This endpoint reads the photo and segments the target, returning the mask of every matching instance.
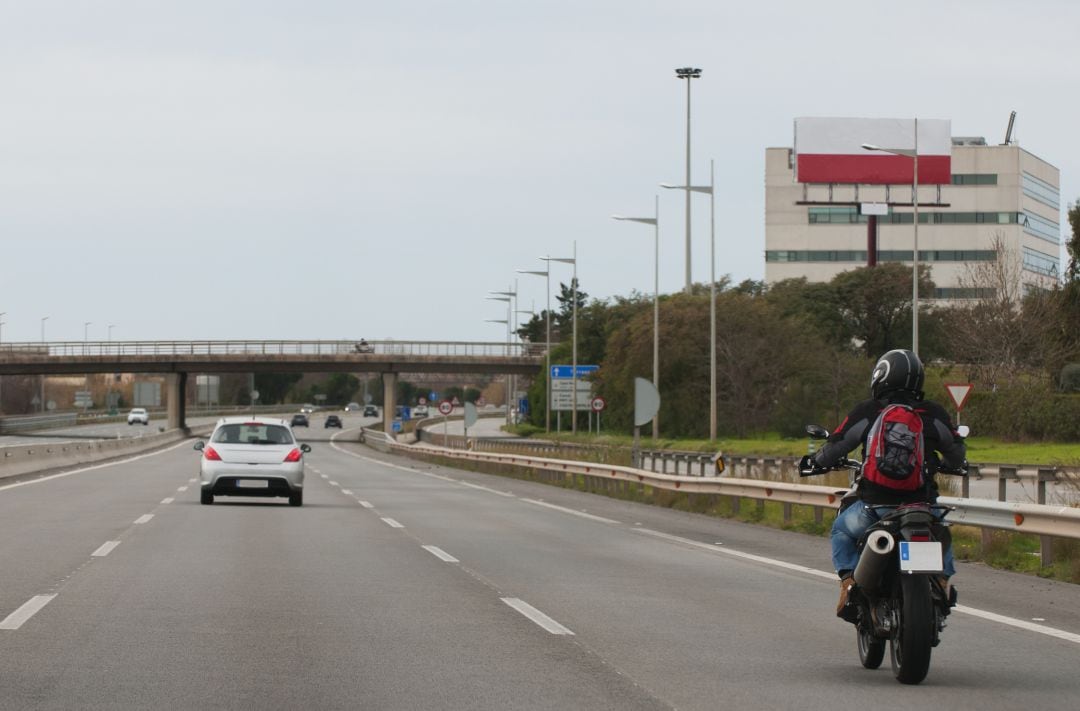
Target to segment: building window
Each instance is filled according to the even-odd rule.
[[[1060,210],[1060,195],[1058,189],[1052,185],[1033,176],[1026,172],[1022,173],[1022,190],[1025,195],[1050,207],[1056,210]]]
[[[1059,224],[1028,211],[1022,213],[1022,224],[1025,232],[1031,235],[1050,242],[1056,245],[1060,245],[1060,228]]]
[[[1013,212],[931,212],[921,211],[919,217],[920,224],[1016,224],[1023,222],[1023,214]],[[808,207],[808,224],[865,224],[867,220],[866,216],[858,214],[857,207]],[[913,224],[913,212],[891,212],[890,214],[878,217],[878,224]]]
[[[1023,266],[1025,270],[1057,279],[1059,267],[1057,258],[1037,251],[1027,247],[1023,247]]]
[[[767,250],[766,255],[766,262],[827,262],[866,263],[868,253],[864,250]],[[996,252],[992,250],[919,250],[920,262],[959,262],[992,261],[996,260]],[[878,250],[878,262],[910,262],[912,258],[912,250]]]
[[[996,289],[992,288],[941,287],[934,289],[934,298],[941,299],[986,299],[993,298],[996,294]]]
[[[952,185],[997,185],[998,181],[998,174],[952,174],[951,179]]]

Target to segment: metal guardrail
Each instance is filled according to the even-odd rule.
[[[358,339],[343,340],[276,340],[126,341],[81,341],[0,343],[0,360],[6,356],[33,357],[77,357],[231,355],[345,355],[354,354],[438,356],[538,356],[544,354],[545,344],[493,342],[414,341],[383,340],[367,341],[366,347],[361,347]]]
[[[390,450],[413,455],[422,455],[519,467],[543,471],[565,477],[581,476],[600,486],[607,482],[644,486],[690,494],[701,494],[754,499],[760,502],[773,501],[785,504],[785,516],[789,515],[788,505],[809,505],[819,510],[835,508],[845,491],[832,487],[724,477],[707,477],[664,474],[636,468],[525,455],[492,453],[433,446],[419,447],[394,442],[389,444]],[[954,523],[1045,536],[1080,539],[1080,508],[1002,502],[941,496],[939,502],[956,509],[948,519]]]
[[[0,434],[6,434],[73,426],[78,425],[76,412],[26,416],[11,416],[0,418]]]

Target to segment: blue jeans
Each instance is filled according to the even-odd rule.
[[[836,517],[831,530],[831,544],[834,569],[838,572],[843,570],[854,571],[859,558],[857,542],[869,527],[884,515],[893,511],[894,507],[871,510],[863,501],[856,501]],[[955,573],[955,566],[951,546],[945,546],[943,552],[943,574],[951,578]]]

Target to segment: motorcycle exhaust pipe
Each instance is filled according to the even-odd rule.
[[[875,530],[868,536],[853,575],[856,582],[861,588],[870,592],[875,591],[890,560],[890,556],[895,546],[895,541],[889,533],[881,530]]]

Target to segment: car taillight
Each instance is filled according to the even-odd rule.
[[[296,462],[300,461],[302,454],[300,448],[293,448],[284,459],[285,462]]]
[[[205,459],[213,461],[221,461],[221,457],[213,448],[208,446],[204,450],[204,455]]]

